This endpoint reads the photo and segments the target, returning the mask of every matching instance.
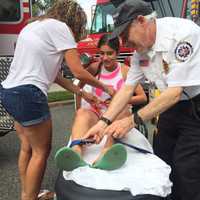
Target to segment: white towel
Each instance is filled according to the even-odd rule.
[[[126,147],[128,155],[127,160],[124,166],[119,169],[111,171],[107,171],[103,170],[90,168],[90,166],[80,167],[70,172],[63,171],[63,175],[66,180],[73,180],[78,184],[87,187],[97,189],[115,190],[119,191],[124,190],[130,191],[133,196],[141,194],[150,194],[165,197],[171,193],[171,188],[172,184],[169,179],[169,175],[171,171],[170,167],[163,161],[159,158],[153,154],[145,154],[141,153],[136,150]],[[122,141],[136,146],[147,150],[153,152],[152,148],[148,141],[140,132],[133,128]],[[99,145],[92,145],[88,147],[85,151],[84,160],[88,162],[88,163],[92,163],[99,154],[105,142],[106,137]]]

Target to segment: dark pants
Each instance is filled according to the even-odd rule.
[[[197,120],[192,113],[192,107],[190,101],[182,101],[177,104],[162,114],[160,116],[158,124],[158,133],[155,137],[154,144],[154,150],[157,155],[169,164],[172,168],[171,179],[174,185],[172,191],[172,200],[200,200],[200,121]]]

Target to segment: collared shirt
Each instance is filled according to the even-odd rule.
[[[150,81],[155,83],[158,88],[162,91],[169,87],[183,87],[190,97],[193,97],[200,93],[200,31],[200,27],[190,20],[178,18],[167,17],[165,18],[156,19],[156,39],[154,44],[152,48],[144,55],[138,53],[134,53],[132,58],[131,67],[129,71],[127,76],[126,85],[136,85],[144,76]],[[181,99],[185,99],[184,95]]]

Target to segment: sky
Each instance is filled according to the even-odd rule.
[[[87,15],[88,23],[88,27],[90,27],[91,23],[91,6],[96,4],[96,0],[77,0],[77,1],[85,11]]]

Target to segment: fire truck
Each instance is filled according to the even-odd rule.
[[[113,31],[114,27],[114,24],[112,16],[115,11],[117,6],[125,0],[97,0],[95,6],[92,6],[91,12],[93,17],[92,18],[92,22],[90,30],[88,35],[86,39],[78,43],[78,49],[80,53],[81,54],[85,53],[89,53],[91,55],[98,57],[97,43],[102,34],[108,33]],[[168,16],[181,17],[185,17],[190,14],[188,11],[189,8],[191,3],[191,0],[146,0],[158,14],[158,17]],[[123,62],[125,61],[127,65],[128,60],[127,57],[131,56],[134,49],[128,48],[126,47],[121,43],[120,53],[118,57],[118,61]]]
[[[91,7],[92,22],[90,30],[88,35],[86,39],[79,42],[78,45],[78,50],[80,54],[87,53],[93,56],[98,57],[98,55],[97,44],[101,36],[106,33],[112,32],[113,28],[114,28],[114,24],[113,20],[112,15],[116,8],[115,6],[119,5],[122,1],[118,0],[113,1],[107,0],[97,0],[96,5]],[[122,62],[124,61],[126,57],[132,55],[133,49],[125,47],[124,45],[121,45],[120,49],[120,53],[118,57],[118,60]],[[117,2],[117,4],[113,4],[113,2]]]
[[[25,25],[27,21],[31,16],[31,5],[32,5],[30,0],[1,0],[0,11],[0,82],[5,79],[8,73],[9,67],[12,61],[13,56],[16,43],[18,35],[21,30]],[[5,111],[0,104],[0,136],[13,129],[13,121],[8,115]]]
[[[0,53],[1,59],[4,58],[4,59],[13,56],[17,38],[18,35],[21,30],[25,25],[27,21],[31,16],[31,5],[30,0],[2,0],[5,2],[1,3],[0,10]]]

